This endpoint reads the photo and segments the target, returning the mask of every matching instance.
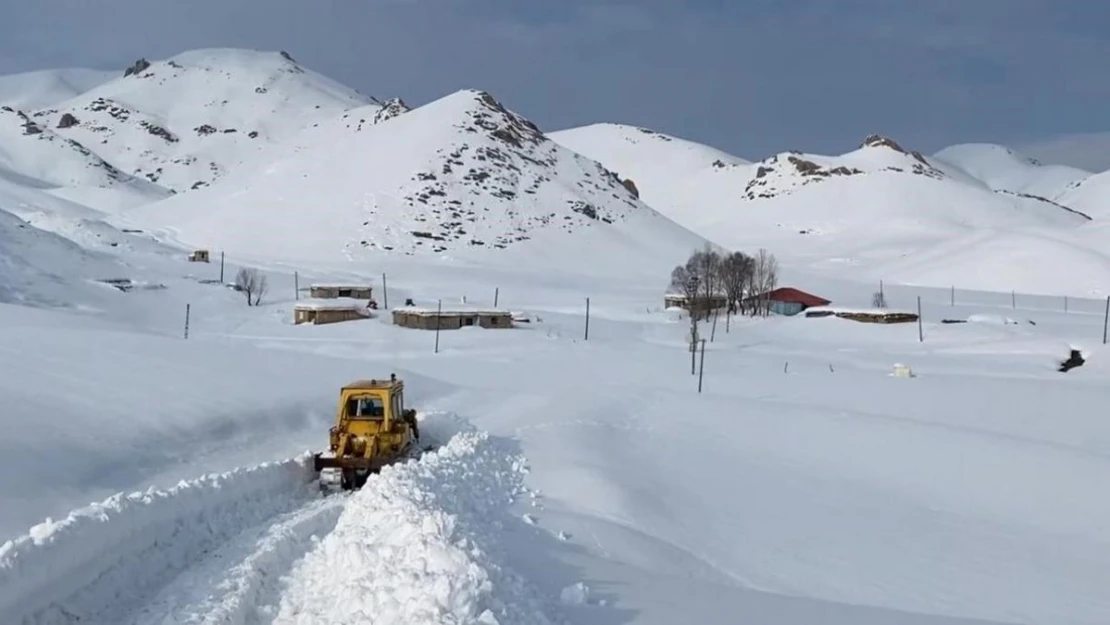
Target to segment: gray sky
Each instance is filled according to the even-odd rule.
[[[0,73],[69,66],[122,69],[139,57],[164,58],[188,49],[221,46],[288,50],[300,63],[379,98],[400,96],[415,106],[464,87],[484,88],[547,131],[604,120],[631,123],[707,143],[749,159],[789,149],[836,153],[854,148],[865,135],[877,131],[927,153],[954,142],[979,141],[1022,143],[1064,134],[1109,130],[1110,2],[1077,0],[596,0],[505,1],[501,0],[0,0]]]

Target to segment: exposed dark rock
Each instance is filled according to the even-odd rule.
[[[57,128],[64,129],[72,127],[78,124],[79,120],[71,113],[66,112],[62,115],[57,125]]]
[[[151,63],[144,58],[140,58],[132,65],[125,70],[124,77],[140,74],[151,66]]]

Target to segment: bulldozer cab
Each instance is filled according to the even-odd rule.
[[[338,430],[345,431],[358,436],[366,436],[394,431],[402,424],[405,414],[403,394],[404,382],[392,376],[385,380],[359,380],[342,387],[336,425]]]

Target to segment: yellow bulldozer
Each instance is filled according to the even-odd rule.
[[[342,490],[358,489],[364,485],[370,474],[379,472],[382,467],[427,450],[419,450],[419,434],[415,410],[404,408],[404,382],[392,374],[385,380],[371,379],[352,382],[341,388],[335,424],[329,431],[329,452],[314,454],[314,469],[320,476],[321,487],[325,489],[335,483],[337,477]]]

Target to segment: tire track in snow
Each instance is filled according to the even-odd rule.
[[[350,500],[348,494],[338,493],[326,498],[312,501],[300,509],[278,516],[270,522],[247,530],[181,574],[149,603],[131,614],[121,625],[147,625],[151,623],[183,623],[211,625],[249,625],[272,622],[282,589],[283,577],[301,557],[316,545],[318,538],[332,532],[344,505]]]
[[[311,484],[315,476],[307,456],[183,481],[171,489],[122,493],[73,512],[59,522],[48,520],[31,528],[28,533],[0,546],[0,623],[44,625],[83,623],[119,625],[128,615],[160,593],[196,563],[250,528],[273,524],[273,519],[312,505],[320,494]]]

